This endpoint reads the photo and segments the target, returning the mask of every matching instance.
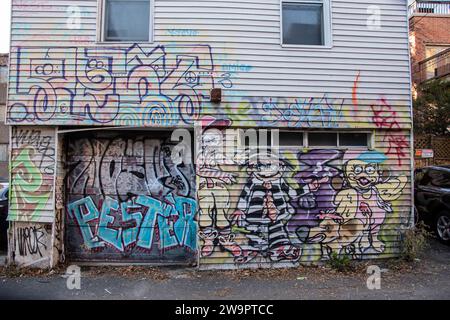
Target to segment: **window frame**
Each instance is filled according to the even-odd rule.
[[[304,133],[305,139],[305,143],[304,147],[308,149],[330,149],[349,150],[347,149],[356,150],[373,150],[374,143],[375,133],[371,131],[357,130],[353,131],[339,130],[316,130],[312,131],[305,131]],[[337,133],[337,145],[333,146],[310,146],[309,133]],[[363,134],[367,134],[367,146],[349,146],[341,145],[340,140],[340,134],[347,134],[345,133]]]
[[[310,149],[308,150],[317,149],[327,149],[350,150],[374,150],[375,142],[375,138],[376,132],[368,130],[310,130],[312,131],[304,130],[280,129],[275,127],[273,128],[256,128],[256,130],[260,129],[264,129],[269,131],[278,129],[280,133],[282,132],[286,133],[291,132],[296,133],[300,133],[303,135],[303,139],[302,146],[296,145],[279,145],[279,149],[287,148],[285,149],[292,148]],[[330,133],[337,134],[337,145],[331,146],[310,146],[309,133]],[[341,145],[340,140],[340,135],[343,134],[367,134],[367,146],[349,146]],[[243,144],[241,143],[242,139],[240,135],[242,131],[238,130],[237,136],[238,146],[241,148],[247,148],[246,142]],[[271,140],[273,145],[274,140],[272,135]],[[258,133],[256,132],[257,135],[256,138],[259,139]]]
[[[332,9],[332,0],[280,0],[279,18],[280,26],[280,43],[281,47],[288,49],[333,49],[333,32]],[[323,7],[323,21],[324,19],[323,31],[324,45],[313,45],[291,44],[283,44],[283,3],[314,4],[322,3]]]
[[[142,1],[142,2],[146,1],[150,2],[149,5],[150,14],[149,15],[149,40],[143,40],[139,41],[135,40],[126,40],[122,41],[118,40],[106,40],[105,36],[106,32],[106,0],[98,0],[97,5],[98,12],[97,19],[97,43],[102,45],[109,44],[115,45],[120,44],[132,44],[139,43],[150,44],[154,42],[154,9],[155,5],[154,4],[155,0],[135,0],[138,1]]]

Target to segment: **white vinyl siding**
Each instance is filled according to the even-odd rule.
[[[356,0],[333,0],[331,9],[333,46],[332,50],[288,48],[280,46],[280,0],[206,1],[154,1],[154,44],[140,44],[147,53],[159,44],[167,46],[181,44],[190,46],[207,45],[211,48],[214,78],[217,86],[226,72],[231,74],[232,88],[224,88],[222,104],[218,107],[210,105],[206,98],[202,103],[202,113],[220,116],[224,114],[238,114],[246,111],[256,119],[266,115],[254,114],[266,102],[272,99],[280,110],[286,110],[293,102],[316,98],[319,104],[324,96],[338,105],[343,98],[339,127],[373,128],[371,105],[381,97],[390,105],[394,106],[402,128],[411,128],[410,111],[408,37],[405,0],[382,0],[369,2]],[[109,48],[96,42],[97,36],[98,8],[96,0],[58,0],[13,4],[12,30],[10,104],[27,100],[31,97],[21,92],[27,92],[32,84],[31,80],[21,81],[17,93],[17,50],[21,49],[21,63],[44,58],[49,49],[54,59],[64,59],[68,81],[73,77],[76,62],[74,49],[99,47],[98,52],[105,51]],[[380,6],[382,30],[370,30],[366,25],[368,17],[367,7],[374,4]],[[81,14],[81,29],[66,29],[68,6],[79,6]],[[197,49],[185,49],[178,47],[166,51],[167,64],[174,65],[178,55],[188,56]],[[64,116],[42,124],[92,124],[87,122],[74,121]],[[358,115],[352,102],[355,78],[360,74],[357,90],[358,104]],[[197,91],[205,96],[209,94],[210,84]],[[323,127],[315,119],[311,119],[310,127]],[[127,49],[130,45],[114,43],[114,50],[121,47]],[[239,119],[234,119],[236,125],[246,125]],[[230,66],[236,66],[237,71],[230,72]],[[124,91],[122,100],[127,103],[127,96]],[[109,123],[123,125],[120,121]],[[252,110],[246,110],[249,103]]]

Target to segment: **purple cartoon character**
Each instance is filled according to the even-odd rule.
[[[297,156],[302,167],[300,172],[294,176],[295,179],[303,189],[303,194],[298,198],[293,200],[291,203],[296,212],[288,224],[288,230],[293,244],[298,245],[305,243],[317,242],[322,239],[312,239],[310,236],[310,229],[319,225],[320,221],[320,215],[330,210],[336,193],[332,183],[334,178],[340,176],[340,171],[331,165],[330,162],[342,158],[342,151],[336,150],[313,150],[307,153],[301,153]]]

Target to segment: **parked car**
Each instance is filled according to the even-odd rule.
[[[8,200],[9,188],[6,184],[6,186],[0,189],[0,251],[2,251],[6,250],[7,246],[7,234],[8,224],[7,220],[8,210]]]
[[[418,219],[431,227],[436,234],[440,241],[450,245],[450,166],[434,166],[418,169],[415,171],[415,204],[418,215]]]

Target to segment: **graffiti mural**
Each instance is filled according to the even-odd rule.
[[[12,229],[12,234],[11,249],[13,253],[12,256],[14,263],[23,267],[47,267],[50,265],[51,245],[51,225],[47,224],[22,222],[14,222]]]
[[[66,223],[67,229],[66,247],[71,258],[82,259],[135,260],[185,262],[194,261],[197,249],[197,223],[196,219],[197,203],[194,198],[194,168],[171,155],[174,147],[166,133],[159,133],[152,139],[147,136],[132,134],[123,134],[119,136],[111,134],[98,134],[93,137],[80,137],[71,139],[69,143],[68,158],[69,169],[66,177],[68,198]]]
[[[341,123],[344,115],[343,108],[345,101],[344,99],[335,99],[331,98],[327,95],[319,99],[312,98],[306,99],[297,99],[283,103],[280,101],[276,102],[271,99],[269,101],[263,102],[261,107],[257,109],[262,117],[262,121],[264,125],[272,125],[282,126],[287,125],[288,127],[297,128],[319,127],[326,128],[337,128],[341,127]]]
[[[53,222],[52,194],[55,166],[55,139],[53,129],[24,129],[17,127],[12,127],[11,148],[12,152],[11,157],[11,193],[10,208],[8,218],[11,221],[16,221]]]
[[[332,203],[337,192],[333,184],[340,175],[340,170],[330,163],[342,157],[342,151],[338,150],[313,150],[307,153],[298,153],[298,159],[300,164],[299,171],[293,176],[305,193],[296,201],[292,201],[291,204],[295,209],[295,213],[288,224],[289,232],[294,235],[292,241],[300,244],[305,242],[311,227],[315,227],[319,225],[320,221],[319,217],[321,213],[325,212],[330,209],[330,204]]]
[[[218,249],[229,253],[238,261],[247,259],[248,251],[244,252],[242,248],[238,245],[236,240],[235,225],[231,223],[233,218],[232,211],[230,189],[237,184],[237,175],[227,171],[227,167],[242,163],[244,157],[238,154],[225,152],[226,146],[223,133],[231,126],[231,121],[227,120],[217,120],[211,117],[203,117],[201,123],[202,131],[200,136],[201,140],[201,147],[197,159],[197,167],[198,187],[197,197],[199,206],[199,227],[200,225],[199,237],[203,243],[200,255],[204,257],[213,255],[214,251]]]
[[[238,262],[246,262],[259,254],[273,262],[278,262],[284,260],[298,260],[300,253],[299,248],[293,246],[289,238],[286,223],[292,218],[293,210],[290,204],[290,200],[297,197],[297,193],[285,180],[283,176],[289,166],[282,160],[271,154],[261,157],[261,153],[251,156],[247,164],[248,172],[248,179],[240,195],[237,207],[233,219],[237,226],[241,228],[249,242],[244,247],[243,256],[238,258]]]
[[[12,86],[13,96],[8,111],[8,119],[9,123],[58,124],[106,124],[152,126],[173,126],[179,124],[192,124],[202,111],[203,105],[209,98],[209,91],[216,86],[232,87],[231,79],[223,79],[221,74],[216,75],[212,53],[210,45],[164,45],[148,48],[135,44],[128,48],[97,47],[81,48],[65,48],[65,55],[61,56],[58,48],[47,48],[44,53],[36,53],[30,48],[18,48],[15,69],[15,80]]]
[[[362,254],[379,254],[384,252],[384,244],[379,238],[380,227],[384,224],[387,214],[393,214],[392,201],[397,200],[406,186],[407,180],[406,176],[384,176],[381,164],[387,160],[385,155],[376,151],[367,151],[357,155],[352,152],[347,152],[343,157],[344,162],[342,176],[344,180],[343,185],[337,192],[327,210],[322,210],[318,216],[320,220],[319,225],[310,229],[304,243],[321,243],[324,254],[329,255],[333,250],[339,254],[344,253],[350,255],[354,258],[360,258]]]
[[[228,225],[216,225],[200,226],[201,242],[201,259],[207,262],[207,258],[215,257],[225,263],[227,255],[234,266],[258,263],[298,264],[303,261],[329,259],[332,253],[350,256],[355,259],[359,259],[366,255],[379,255],[385,253],[385,243],[381,236],[381,231],[387,220],[394,216],[394,202],[399,200],[408,181],[407,177],[393,172],[384,165],[388,159],[386,155],[378,151],[320,149],[298,152],[295,159],[289,156],[289,152],[284,152],[286,159],[275,157],[250,157],[243,170],[237,171],[233,181],[242,181],[243,187],[229,192],[226,206],[218,208],[212,212],[217,215],[226,207]],[[228,247],[221,245],[219,241],[213,241],[222,235],[222,240]],[[200,221],[205,213],[200,211]],[[229,188],[237,182],[227,184]]]
[[[405,159],[409,158],[409,148],[410,144],[406,135],[402,133],[400,121],[398,112],[384,99],[382,98],[375,104],[371,106],[373,114],[373,122],[378,129],[389,129],[385,134],[383,140],[388,146],[387,155],[395,158],[398,166],[402,165]]]

